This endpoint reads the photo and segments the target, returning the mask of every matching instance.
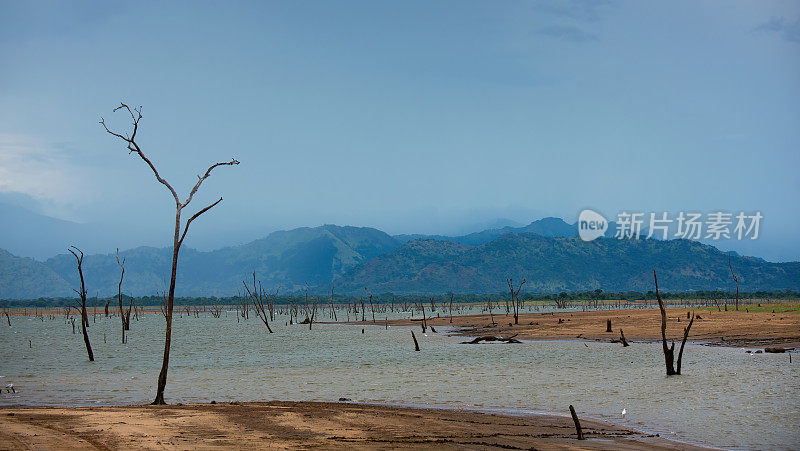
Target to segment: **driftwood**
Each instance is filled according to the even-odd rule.
[[[512,335],[512,336],[505,338],[499,336],[489,335],[477,337],[470,341],[461,342],[461,344],[477,344],[483,342],[493,342],[516,343],[520,343],[522,342],[514,338],[517,334]]]
[[[584,438],[581,426],[578,418],[574,408],[571,404],[569,408],[572,418],[576,428],[577,435],[577,439],[580,440],[584,440]]]

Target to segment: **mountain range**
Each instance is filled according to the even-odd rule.
[[[728,257],[737,273],[742,291],[800,289],[800,262],[772,263],[755,258],[731,255],[708,245],[686,240],[619,240],[605,237],[587,243],[577,238],[577,227],[558,218],[543,218],[526,226],[494,228],[461,236],[390,235],[373,228],[329,225],[275,232],[266,237],[246,244],[205,252],[187,248],[181,250],[176,291],[179,296],[228,296],[242,290],[242,281],[255,273],[265,287],[281,287],[282,292],[295,292],[307,286],[314,292],[327,292],[332,285],[337,293],[361,293],[365,287],[376,293],[496,293],[507,289],[506,279],[527,280],[524,290],[535,292],[579,291],[599,288],[608,291],[646,291],[652,289],[652,269],[658,269],[663,289],[679,291],[732,288]],[[16,256],[0,249],[0,299],[26,299],[44,297],[72,296],[79,283],[74,256],[63,254],[41,261]],[[119,252],[126,260],[125,293],[138,296],[154,294],[166,290],[171,260],[171,248],[141,247]],[[85,257],[83,267],[88,294],[104,296],[116,293],[120,270],[114,254],[92,254]]]

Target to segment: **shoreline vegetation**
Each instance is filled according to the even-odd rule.
[[[573,420],[568,415],[524,414],[515,415],[473,410],[406,407],[375,404],[271,401],[240,403],[236,402],[155,406],[53,407],[0,407],[0,447],[5,449],[160,449],[219,448],[292,449],[318,447],[326,449],[498,449],[616,449],[697,450],[706,448],[670,440],[634,429],[586,417],[580,419],[584,440],[578,440]]]

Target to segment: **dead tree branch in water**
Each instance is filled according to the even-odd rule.
[[[667,375],[681,375],[681,364],[682,354],[692,325],[695,318],[695,314],[692,314],[690,322],[684,329],[684,334],[677,361],[677,369],[673,366],[674,358],[674,348],[675,344],[673,340],[672,346],[668,348],[665,334],[666,326],[666,313],[663,301],[660,296],[657,282],[656,271],[654,270],[653,272],[656,290],[656,294],[661,314],[661,321],[662,345],[665,358],[666,372]]]
[[[169,291],[166,300],[165,317],[166,321],[165,336],[165,342],[161,369],[158,376],[156,396],[152,404],[165,404],[164,394],[167,378],[171,343],[172,325],[178,258],[179,251],[188,231],[190,224],[197,218],[211,209],[222,201],[222,196],[216,201],[199,210],[186,221],[181,234],[181,217],[183,209],[188,206],[204,181],[209,177],[214,169],[221,166],[239,165],[239,161],[232,159],[228,162],[220,162],[210,165],[203,175],[198,175],[198,179],[186,199],[182,201],[173,187],[161,176],[153,163],[143,152],[136,141],[139,123],[142,118],[142,107],[132,108],[122,102],[113,112],[123,110],[128,112],[132,121],[132,132],[123,134],[113,131],[107,126],[103,118],[99,122],[107,133],[123,141],[129,153],[134,153],[147,164],[158,182],[165,186],[169,191],[175,203],[176,209],[174,227],[172,261]]]
[[[273,332],[269,324],[269,310],[270,312],[273,297],[262,289],[261,282],[257,281],[255,271],[253,273],[253,286],[252,291],[244,280],[243,283],[245,289],[253,304],[255,312],[265,325],[270,333],[274,333]],[[276,297],[280,287],[276,288],[274,296]],[[267,306],[264,305],[265,299],[267,302]]]
[[[666,371],[667,376],[676,374],[674,368],[674,341],[671,347],[668,347],[665,333],[666,329],[666,313],[664,305],[659,293],[656,271],[653,270],[657,300],[659,305],[661,317],[661,324],[662,346],[665,359]]]
[[[514,323],[516,326],[518,323],[519,311],[521,307],[521,303],[518,296],[522,286],[526,283],[526,279],[524,277],[522,282],[520,283],[518,289],[514,290],[513,280],[510,277],[507,281],[511,294],[511,305],[513,309]]]
[[[122,337],[122,343],[125,344],[126,340],[125,331],[129,330],[130,310],[131,310],[129,306],[127,313],[123,310],[122,297],[122,287],[125,271],[125,256],[120,261],[119,254],[119,250],[117,247],[116,252],[116,263],[121,267],[121,272],[118,287],[118,296],[119,310],[121,319]],[[131,307],[133,301],[131,297]]]
[[[82,262],[84,255],[82,251],[75,246],[71,246],[67,250],[75,256],[80,280],[80,291],[74,290],[75,292],[79,294],[81,301],[82,333],[89,360],[94,362],[94,358],[92,349],[87,330],[88,322],[88,317],[86,309],[86,292],[83,273],[82,270]]]
[[[584,438],[581,426],[577,415],[573,406],[571,405],[570,404],[569,408],[573,421],[574,422],[577,434],[577,439],[580,440],[584,440]]]
[[[676,374],[681,374],[681,366],[682,356],[685,344],[687,340],[689,332],[695,318],[694,312],[692,314],[690,322],[687,327],[684,328],[684,334],[681,345],[680,347],[676,365]]]
[[[419,345],[416,337],[413,331],[413,329],[411,332],[415,347],[415,351],[420,351]],[[362,328],[362,332],[363,334],[363,330]]]
[[[736,293],[735,306],[735,310],[738,311],[739,301],[739,289],[738,278],[734,272],[732,268],[731,260],[731,256],[732,255],[728,254],[729,258],[729,268],[736,285]]]
[[[453,319],[453,301],[454,295],[452,292],[450,295],[449,312],[450,316],[449,323],[451,323],[452,325]]]
[[[514,338],[519,334],[514,334],[509,337],[505,338],[499,336],[495,336],[491,335],[477,337],[470,341],[461,342],[461,344],[477,344],[483,342],[502,342],[511,344],[512,343],[520,343],[522,342]]]
[[[375,311],[374,306],[372,300],[372,294],[366,287],[364,288],[369,297],[369,303],[371,308],[372,316],[372,322],[374,323],[376,322],[375,317]]]
[[[626,339],[625,337],[622,329],[620,329],[620,340],[623,345],[623,347],[625,347],[629,346],[629,344]]]

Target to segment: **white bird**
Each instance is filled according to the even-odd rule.
[[[627,412],[627,411],[624,407],[621,413],[622,413],[622,415],[623,419],[624,419]]]
[[[10,393],[16,393],[15,389],[13,385],[13,383],[10,383],[5,386],[6,391]]]

